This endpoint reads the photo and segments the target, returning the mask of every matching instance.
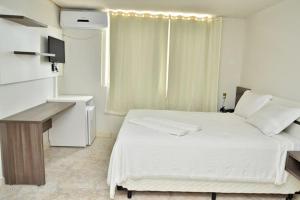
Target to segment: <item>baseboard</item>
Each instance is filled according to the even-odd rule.
[[[4,185],[5,184],[4,177],[0,177],[0,186]]]
[[[116,133],[106,132],[97,132],[96,135],[96,137],[105,138],[115,138],[117,134]]]
[[[43,144],[44,150],[45,150],[50,148],[49,137],[49,132],[47,132],[43,134]]]

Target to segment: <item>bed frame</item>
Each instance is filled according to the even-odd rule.
[[[133,192],[147,191],[148,192],[182,192],[205,193],[211,193],[211,199],[215,200],[217,196],[217,193],[230,194],[275,194],[286,195],[286,199],[289,200],[293,199],[293,195],[299,190],[300,186],[300,182],[294,176],[289,176],[286,184],[279,186],[269,183],[270,184],[260,183],[232,182],[224,182],[204,181],[190,180],[154,179],[137,179],[139,180],[129,179],[116,188],[119,190],[123,190],[127,192],[127,197],[131,199]]]
[[[196,192],[211,193],[211,199],[216,200],[217,196],[217,193],[232,193],[255,194],[279,194],[286,195],[286,200],[291,200],[294,198],[294,194],[299,193],[300,187],[300,181],[293,176],[289,175],[287,183],[281,186],[278,186],[273,184],[255,183],[245,183],[223,182],[192,181],[186,180],[187,181],[175,180],[158,180],[152,179],[132,180],[130,179],[121,184],[117,186],[117,190],[122,190],[127,191],[127,198],[132,198],[133,192],[144,191],[150,191],[173,192]],[[241,87],[236,87],[236,98],[235,105],[237,104],[244,92],[251,89]],[[287,105],[292,105],[300,107],[300,103],[278,98],[272,98],[277,102]],[[294,128],[289,128],[295,132],[295,129],[298,133],[300,130],[300,118],[291,125]]]

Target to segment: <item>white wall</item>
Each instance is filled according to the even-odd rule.
[[[64,68],[64,76],[59,78],[59,90],[60,94],[71,94],[92,95],[95,97],[97,110],[97,130],[98,134],[102,134],[117,133],[122,123],[123,117],[107,114],[104,113],[105,108],[106,92],[105,88],[101,88],[100,82],[101,80],[101,36],[99,31],[91,30],[69,30],[64,30],[66,46],[66,62]],[[228,92],[228,98],[226,104],[229,108],[233,108],[235,97],[235,88],[240,84],[240,75],[242,64],[242,54],[244,47],[244,20],[240,19],[226,18],[224,20],[221,56],[219,91],[220,101],[223,92]]]
[[[242,72],[241,85],[247,87],[251,88],[260,92],[267,92],[274,95],[295,100],[300,100],[300,94],[299,90],[300,82],[300,16],[300,0],[285,0],[273,6],[263,10],[247,19],[246,24],[247,24],[246,45],[244,64]]]
[[[22,82],[13,84],[0,85],[0,118],[2,118],[28,108],[45,102],[48,97],[52,97],[54,93],[54,78],[49,78],[45,79],[42,79],[31,81]],[[58,27],[58,19],[59,9],[54,4],[49,1],[33,0],[0,0],[0,7],[10,10],[16,11],[16,13],[21,13],[33,18],[46,24]],[[58,34],[59,30],[51,27],[48,31],[54,34]],[[1,42],[1,46],[5,46],[10,47],[10,42],[5,40]],[[43,66],[47,61],[41,59],[37,64]],[[47,33],[43,32],[38,35],[39,39]],[[2,167],[0,164],[0,180],[2,176]],[[1,62],[1,65],[7,65],[9,68],[9,65]],[[5,58],[5,55],[1,55],[1,58]],[[14,33],[12,29],[12,34]]]
[[[61,30],[56,27],[57,23],[53,26],[48,26],[48,28],[38,28],[25,26],[0,18],[0,28],[1,41],[3,41],[0,46],[0,84],[6,84],[39,79],[44,78],[54,77],[59,74],[51,71],[51,65],[48,61],[48,58],[39,56],[17,55],[13,54],[13,51],[21,51],[44,52],[48,52],[47,43],[47,38],[49,34],[54,37],[61,35]],[[8,5],[0,3],[0,13],[3,14],[21,15],[30,16],[25,12],[15,10],[15,7],[4,7]],[[50,9],[44,3],[39,7],[35,4],[31,5],[32,9],[37,9],[40,15],[42,8],[47,10],[47,16]],[[53,17],[57,17],[54,12],[51,12]],[[30,4],[30,1],[22,1]],[[58,9],[54,10],[58,13]],[[30,12],[31,15],[35,12]],[[49,2],[47,1],[40,1],[43,2]],[[33,3],[36,3],[34,0]]]
[[[53,77],[48,79],[43,79],[37,80],[18,83],[5,85],[0,85],[0,118],[2,118],[13,114],[45,102],[48,97],[53,97],[54,91],[54,81]]]
[[[219,108],[222,103],[222,96],[223,92],[227,92],[227,98],[225,104],[226,108],[234,108],[235,104],[236,87],[240,85],[240,77],[243,63],[243,59],[245,32],[245,20],[236,18],[224,18],[223,25],[222,41],[221,54],[220,67],[219,90]]]
[[[64,29],[64,35],[66,55],[66,62],[64,66],[64,76],[58,79],[59,91],[60,94],[90,95],[94,96],[97,110],[96,114],[97,118],[97,130],[98,134],[108,134],[118,132],[118,129],[122,121],[122,118],[110,115],[104,113],[106,97],[106,89],[101,87],[101,47],[102,32],[97,30]]]

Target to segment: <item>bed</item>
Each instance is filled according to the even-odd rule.
[[[126,116],[113,149],[110,162],[108,177],[108,183],[110,187],[110,197],[114,198],[115,188],[127,188],[129,199],[134,191],[167,191],[190,192],[212,192],[212,198],[216,199],[216,193],[258,193],[281,194],[293,194],[300,190],[300,182],[284,170],[287,150],[300,150],[300,137],[297,137],[300,125],[294,124],[283,133],[272,137],[265,136],[256,128],[249,124],[242,118],[232,113],[211,113],[153,110],[131,110]],[[182,137],[171,135],[131,123],[130,120],[144,117],[160,118],[184,122],[201,126],[201,131],[194,132]]]

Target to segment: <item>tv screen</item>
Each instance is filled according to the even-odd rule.
[[[65,63],[65,46],[64,41],[58,39],[50,36],[48,38],[48,52],[52,54],[55,54],[55,57],[49,57],[49,61],[53,63]]]

